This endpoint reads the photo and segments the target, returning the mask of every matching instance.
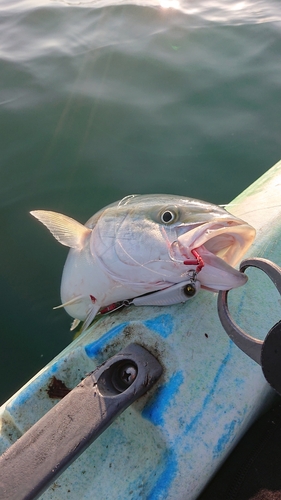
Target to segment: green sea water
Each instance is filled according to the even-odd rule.
[[[28,212],[33,209],[48,209],[64,213],[84,222],[101,207],[131,193],[175,193],[203,199],[220,204],[228,202],[281,158],[281,1],[189,1],[173,0],[128,2],[92,1],[2,0],[0,7],[0,263],[1,288],[0,401],[5,400],[71,341],[69,327],[71,320],[63,310],[52,311],[52,307],[60,303],[59,289],[62,269],[67,253]]]

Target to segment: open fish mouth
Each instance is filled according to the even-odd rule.
[[[188,266],[188,259],[194,259],[195,252],[199,255],[203,263],[199,270],[198,277],[202,287],[213,291],[226,290],[242,286],[247,280],[247,276],[232,267],[236,265],[251,245],[255,237],[255,229],[243,221],[235,218],[230,218],[222,222],[216,221],[190,226],[186,225],[184,230],[184,224],[178,228],[179,234],[177,242],[180,255],[185,258]]]

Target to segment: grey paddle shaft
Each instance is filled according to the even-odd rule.
[[[33,500],[39,497],[48,486],[109,426],[114,419],[132,403],[150,389],[159,378],[162,372],[162,368],[158,361],[144,348],[136,344],[131,344],[119,353],[108,360],[88,376],[43,417],[0,457],[0,500]]]

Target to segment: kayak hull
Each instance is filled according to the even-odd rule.
[[[142,345],[158,358],[163,368],[163,374],[157,385],[131,406],[74,462],[42,496],[43,500],[134,499],[143,498],[153,500],[163,499],[180,500],[195,499],[249,426],[272,399],[273,392],[265,381],[260,367],[237,348],[228,337],[220,324],[217,313],[217,294],[201,290],[195,298],[185,303],[167,307],[130,307],[103,317],[73,342],[6,403],[0,410],[2,423],[0,441],[1,453],[59,401],[50,396],[49,386],[54,376],[71,389],[90,371],[132,342]],[[246,256],[264,257],[281,266],[281,208],[280,203],[281,181],[281,161],[229,205],[229,211],[254,226],[258,237]],[[271,326],[279,320],[278,295],[270,281],[258,270],[249,270],[249,282],[244,287],[230,292],[229,299],[232,316],[250,334],[263,339]]]

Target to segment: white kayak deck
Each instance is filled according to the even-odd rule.
[[[220,324],[217,313],[217,294],[201,291],[195,298],[184,304],[166,307],[131,307],[102,318],[71,344],[7,402],[0,410],[1,423],[0,454],[59,401],[48,396],[47,389],[53,375],[72,389],[87,373],[132,342],[141,344],[157,357],[164,369],[161,379],[150,391],[131,406],[75,461],[41,497],[45,500],[118,500],[149,499],[194,500],[251,423],[272,397],[272,392],[265,381],[260,367],[242,353],[229,339]],[[281,161],[237,198],[229,208],[230,212],[256,227],[257,237],[247,256],[266,257],[281,266]],[[260,270],[248,270],[249,282],[243,287],[229,293],[229,306],[235,319],[249,334],[262,338],[280,318],[280,305],[278,294],[271,282]]]

